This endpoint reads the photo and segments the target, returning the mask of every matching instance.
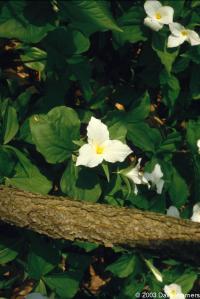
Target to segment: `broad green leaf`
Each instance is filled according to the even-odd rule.
[[[167,37],[165,33],[161,32],[157,32],[153,34],[152,47],[153,49],[157,54],[160,59],[161,63],[164,65],[167,72],[170,73],[174,62],[178,54],[179,50],[178,48],[172,49],[168,49],[166,46]]]
[[[195,154],[199,153],[198,152],[197,142],[200,138],[200,119],[196,121],[192,120],[190,120],[187,124],[187,133],[186,135],[187,141],[191,151]]]
[[[73,54],[79,54],[84,52],[87,51],[90,45],[89,39],[81,32],[72,28],[70,26],[66,27],[59,27],[49,33],[45,39],[46,44],[48,52],[48,55],[52,55],[49,57],[55,57],[55,59],[59,59],[60,58],[55,56],[60,55],[61,55],[63,59],[66,59],[66,56],[70,57]],[[59,39],[59,45],[57,42]]]
[[[113,32],[114,42],[115,43],[119,46],[123,46],[125,42],[128,42],[135,43],[139,41],[144,41],[148,38],[145,35],[145,33],[143,24],[144,14],[144,9],[141,7],[132,6],[128,11],[125,11],[123,15],[117,19],[118,23],[123,31],[124,32]]]
[[[175,206],[179,207],[184,204],[185,204],[189,195],[189,192],[188,187],[185,181],[180,175],[174,167],[173,170],[171,181],[169,188],[169,194],[172,202]]]
[[[63,299],[69,299],[74,297],[77,292],[79,288],[80,279],[82,278],[82,274],[81,274],[77,271],[69,271],[66,273],[59,273],[48,275],[43,278],[43,280],[52,291],[55,291],[58,296]]]
[[[139,298],[139,297],[143,290],[145,285],[144,280],[143,282],[139,281],[136,280],[134,276],[129,276],[124,282],[121,289],[118,299],[135,299]]]
[[[100,188],[99,180],[94,170],[83,167],[83,168],[75,166],[73,162],[69,162],[69,163],[62,176],[60,184],[62,192],[66,194],[76,200],[82,200],[96,202],[99,198],[101,194],[101,186]]]
[[[58,264],[60,260],[58,249],[53,246],[53,244],[49,243],[43,239],[41,238],[34,238],[31,242],[30,250],[28,255],[27,266],[27,271],[30,277],[34,279],[39,280],[46,274],[48,273],[55,268]]]
[[[16,109],[13,107],[9,105],[8,105],[4,116],[3,123],[3,134],[4,144],[6,144],[10,142],[13,139],[17,132],[19,128],[19,125],[17,117]]]
[[[98,30],[103,31],[107,30],[122,31],[115,21],[110,11],[108,1],[101,1],[79,0],[73,0],[71,1],[61,1],[62,8],[65,12],[67,16],[71,19],[73,25],[85,33],[90,34]]]
[[[116,261],[110,265],[106,267],[106,270],[111,272],[116,276],[122,278],[124,278],[128,276],[134,272],[136,264],[137,256],[133,255],[132,255],[126,254],[128,255],[123,255]]]
[[[138,100],[131,106],[130,111],[128,111],[127,116],[127,122],[129,123],[133,123],[141,121],[148,117],[150,112],[150,98],[148,93],[146,92],[141,96],[140,96]]]
[[[157,152],[158,153],[166,154],[167,153],[171,153],[175,151],[177,147],[178,144],[180,144],[181,138],[180,132],[174,131],[173,132],[169,133],[163,141],[160,146]]]
[[[141,25],[131,25],[129,26],[121,26],[121,30],[122,28],[123,32],[117,32],[113,33],[114,41],[118,46],[123,46],[125,42],[136,43],[140,41],[144,41],[147,39],[144,33],[141,28]]]
[[[26,66],[39,72],[42,72],[44,69],[46,65],[47,53],[39,48],[35,47],[31,47],[24,50],[24,54],[20,55],[20,57],[23,62]]]
[[[173,75],[167,73],[167,71],[163,70],[160,74],[160,84],[162,89],[163,95],[163,100],[168,107],[169,109],[173,109],[175,105],[180,92],[180,84],[178,79]]]
[[[83,91],[84,97],[87,101],[90,101],[92,97],[93,93],[90,82],[92,72],[91,65],[87,59],[79,56],[80,57],[76,57],[73,59],[68,60],[69,66],[70,69],[72,73],[80,83],[81,87]]]
[[[8,1],[2,8],[0,14],[0,37],[10,39],[14,38],[22,41],[28,43],[37,43],[43,38],[44,38],[48,31],[52,30],[55,26],[49,23],[35,24],[31,23],[25,14],[25,1]]]
[[[35,165],[31,163],[31,162],[27,157],[27,156],[17,149],[13,147],[9,146],[7,146],[8,149],[15,154],[18,160],[18,161],[14,169],[15,173],[12,177],[7,177],[6,180],[6,184],[9,185],[28,191],[44,194],[46,194],[50,191],[52,187],[52,183],[43,175]]]
[[[0,242],[0,265],[5,264],[15,259],[20,252],[22,248],[22,239],[18,236],[17,240],[16,238],[5,237],[1,235]]]
[[[191,271],[187,273],[185,273],[177,279],[174,283],[175,283],[181,286],[182,290],[182,291],[184,294],[188,294],[192,289],[194,284],[198,277],[196,272]]]
[[[149,127],[150,126],[143,122],[139,122],[137,123],[129,124],[128,127],[128,133],[127,137],[133,144],[134,145],[138,147],[144,151],[148,153],[154,153],[159,146],[162,140],[161,134],[160,133],[157,129]]]
[[[7,150],[7,149],[2,146],[0,146],[0,177],[6,177],[11,175],[14,169],[14,167],[16,163],[16,159],[12,153]]]
[[[49,163],[59,163],[64,161],[68,159],[76,148],[76,146],[73,142],[74,140],[79,139],[79,135],[80,123],[79,119],[75,111],[71,108],[63,106],[53,108],[53,109],[45,115],[37,115],[33,116],[30,120],[30,126],[32,137],[37,149],[45,158]]]

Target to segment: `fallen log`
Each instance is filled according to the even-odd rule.
[[[47,196],[41,195],[3,186],[0,186],[0,220],[18,227],[24,227],[56,239],[75,240],[82,240],[99,243],[109,247],[117,245],[135,248],[141,248],[151,250],[159,250],[159,252],[164,252],[170,255],[177,255],[181,258],[188,260],[192,260],[196,263],[200,263],[200,224],[192,222],[188,220],[183,220],[152,212],[144,212],[136,209],[130,208],[115,207],[103,204],[97,204],[86,202],[75,201],[65,197]]]

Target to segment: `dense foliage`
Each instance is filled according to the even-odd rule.
[[[154,31],[143,24],[146,14],[143,1],[93,1],[75,0],[21,1],[0,1],[0,58],[1,77],[0,104],[0,183],[33,192],[68,196],[76,200],[89,201],[136,208],[165,213],[170,206],[175,206],[183,219],[191,218],[193,206],[200,200],[200,159],[197,142],[200,138],[200,85],[199,81],[200,65],[200,45],[193,46],[186,42],[177,47],[167,49],[167,40],[170,33],[169,26],[165,25],[160,31]],[[163,292],[164,286],[175,283],[181,286],[184,293],[199,291],[199,268],[195,265],[172,259],[162,259],[147,252],[119,248],[107,249],[91,243],[55,241],[24,230],[0,225],[0,296],[7,299],[16,296],[23,290],[24,294],[33,291],[56,298],[105,298],[128,299],[138,297],[137,292]],[[101,120],[108,128],[111,139],[120,141],[128,145],[133,153],[121,162],[111,163],[104,161],[96,167],[75,166],[80,147],[87,143],[87,128],[92,116]],[[169,5],[174,8],[174,20],[190,29],[198,31],[200,10],[200,1],[174,0],[163,0],[162,5]],[[159,164],[163,185],[159,193],[157,182],[139,177],[140,181],[130,179],[126,174],[134,168],[148,177]],[[137,164],[140,157],[141,165]]]

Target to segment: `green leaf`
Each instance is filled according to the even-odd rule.
[[[14,167],[16,163],[16,159],[13,154],[8,151],[7,149],[2,146],[0,146],[0,177],[6,177],[11,175],[14,169]]]
[[[110,265],[106,267],[106,270],[111,272],[116,276],[121,278],[125,278],[126,277],[133,273],[135,269],[137,258],[137,256],[133,255],[125,254],[127,255],[122,255],[119,259]]]
[[[148,92],[146,92],[141,96],[140,96],[138,100],[131,106],[130,111],[128,111],[127,118],[127,122],[129,123],[133,123],[141,121],[148,117],[150,112],[150,98]]]
[[[58,264],[60,260],[60,257],[57,249],[50,243],[41,238],[33,238],[31,241],[31,245],[29,254],[28,255],[27,267],[27,271],[30,277],[34,279],[39,280],[46,274],[48,273],[55,268]]]
[[[3,124],[3,136],[4,144],[6,144],[10,142],[14,137],[18,131],[19,127],[16,110],[14,107],[8,105],[6,111],[4,115]]]
[[[109,168],[107,163],[103,163],[101,164],[105,175],[108,183],[109,183],[110,179],[110,177]]]
[[[195,154],[198,154],[198,150],[197,143],[198,139],[200,139],[200,119],[196,121],[192,120],[190,120],[187,124],[187,131],[186,138],[191,151]]]
[[[175,283],[181,286],[182,290],[182,291],[184,294],[188,294],[192,289],[194,284],[198,277],[196,273],[192,271],[188,273],[185,273],[177,279],[176,279],[174,283]]]
[[[15,38],[27,43],[37,43],[46,35],[48,31],[53,29],[54,27],[52,24],[48,23],[36,25],[32,23],[26,18],[25,13],[25,1],[9,1],[2,7],[0,15],[0,37],[10,39]]]
[[[138,7],[134,6],[129,9],[129,10],[125,11],[123,15],[117,19],[118,23],[123,31],[124,32],[113,32],[114,43],[115,43],[119,46],[123,46],[125,42],[128,42],[135,43],[139,41],[144,41],[148,38],[145,35],[145,30],[144,32],[143,28],[144,10],[142,7]]]
[[[170,73],[174,62],[178,54],[179,50],[178,48],[172,49],[168,49],[166,46],[167,37],[165,32],[157,32],[153,34],[152,45],[153,50],[155,51],[160,59],[161,63],[164,65],[167,72]]]
[[[173,132],[169,133],[165,139],[164,139],[159,148],[157,152],[158,153],[167,154],[165,153],[170,153],[174,152],[177,148],[177,146],[180,142],[181,141],[181,137],[180,133],[174,130]]]
[[[130,276],[125,280],[123,285],[122,286],[118,299],[135,299],[139,298],[139,294],[142,294],[142,292],[144,289],[145,283],[144,281],[142,282],[136,280],[134,276]]]
[[[88,60],[84,57],[76,56],[76,57],[69,60],[68,59],[69,67],[69,68],[73,74],[80,83],[80,85],[83,91],[84,97],[87,101],[90,101],[92,97],[93,93],[90,82],[92,71],[91,66]]]
[[[163,100],[168,107],[170,109],[174,108],[175,104],[180,92],[180,85],[178,79],[174,76],[170,74],[166,73],[168,72],[164,70],[160,73],[160,82],[162,90],[163,96]]]
[[[55,59],[59,59],[60,58],[56,56],[59,55],[65,60],[67,55],[67,57],[69,57],[74,54],[80,54],[88,50],[90,44],[89,40],[83,33],[69,26],[67,27],[59,27],[49,33],[47,37],[45,39],[46,47],[47,45],[48,54],[50,57],[55,57]],[[57,42],[59,39],[59,45]]]
[[[45,68],[46,64],[47,54],[46,52],[36,47],[31,47],[24,50],[24,54],[20,55],[20,57],[24,64],[28,67],[39,72],[42,72]]]
[[[133,144],[134,145],[138,147],[144,151],[148,153],[154,153],[159,146],[162,140],[162,138],[160,133],[157,129],[149,127],[146,123],[142,122],[137,122],[139,123],[129,124],[128,127],[128,133],[127,137]]]
[[[99,179],[94,171],[94,170],[86,168],[83,167],[83,168],[75,166],[73,162],[69,162],[69,163],[62,176],[60,184],[62,192],[63,192],[69,196],[76,200],[83,200],[95,202],[98,200],[101,194],[101,188],[99,183]]]
[[[90,34],[98,30],[102,31],[107,30],[122,31],[113,18],[109,9],[108,1],[98,1],[80,0],[72,1],[62,1],[61,6],[65,12],[67,16],[71,19],[73,25],[85,33]]]
[[[49,163],[58,163],[68,159],[76,148],[76,146],[73,142],[74,140],[79,139],[80,121],[76,113],[73,109],[68,107],[60,106],[52,109],[48,114],[44,115],[37,115],[33,116],[30,120],[30,126],[32,137],[37,149],[45,158]]]
[[[25,155],[17,149],[13,147],[9,146],[7,146],[8,149],[15,154],[18,160],[18,161],[15,167],[15,175],[9,178],[6,178],[6,184],[9,185],[28,191],[33,192],[44,194],[48,193],[52,187],[52,183],[43,175],[41,173],[37,167],[33,164],[31,162]]]
[[[188,187],[185,181],[180,175],[174,167],[173,169],[171,181],[169,188],[169,194],[172,202],[176,207],[180,207],[182,205],[186,202],[189,195],[189,192]]]
[[[44,281],[51,290],[56,292],[57,295],[64,299],[69,299],[74,297],[77,292],[79,288],[80,278],[81,280],[82,276],[77,270],[76,272],[72,271],[68,271],[67,273],[60,273],[48,275],[43,278]]]
[[[22,240],[18,235],[18,238],[11,238],[5,237],[1,235],[0,244],[0,265],[5,264],[15,259],[20,252],[22,248]]]

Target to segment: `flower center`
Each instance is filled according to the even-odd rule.
[[[102,146],[96,145],[95,148],[96,154],[103,154],[104,150],[104,147]]]
[[[161,18],[161,14],[160,13],[156,13],[155,17],[156,17],[157,20],[160,20]]]
[[[176,290],[171,290],[170,293],[171,297],[175,297],[177,294]]]
[[[184,31],[181,31],[181,33],[183,36],[187,36],[188,34],[188,32],[186,30],[182,30]]]

